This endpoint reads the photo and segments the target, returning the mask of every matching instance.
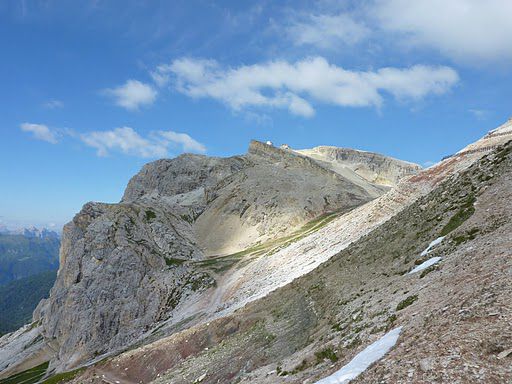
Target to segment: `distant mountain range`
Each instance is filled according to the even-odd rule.
[[[59,239],[61,235],[57,232],[46,228],[38,228],[34,226],[14,229],[10,229],[5,226],[0,226],[0,234],[7,235],[21,235],[28,238],[42,238],[40,239],[50,238]]]
[[[54,282],[59,264],[60,237],[58,233],[45,228],[39,229],[34,227],[11,230],[0,228],[0,334],[15,330],[30,320],[33,311],[41,299],[47,297],[50,289]]]

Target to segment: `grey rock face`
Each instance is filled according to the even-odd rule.
[[[199,275],[181,265],[184,260],[202,258],[202,253],[198,250],[190,236],[189,224],[175,216],[166,205],[159,205],[157,201],[115,204],[111,205],[94,203],[86,204],[80,213],[64,228],[61,252],[61,264],[57,281],[39,314],[42,318],[43,336],[57,347],[59,360],[67,366],[116,349],[127,344],[143,334],[150,326],[165,317],[182,298],[211,283],[206,276]]]
[[[178,304],[185,302],[216,283],[212,276],[192,266],[192,262],[213,255],[238,251],[259,242],[289,233],[322,213],[351,209],[369,201],[386,190],[368,181],[359,184],[315,159],[286,149],[278,149],[259,142],[252,142],[247,155],[228,158],[213,158],[196,155],[183,155],[171,160],[160,160],[146,165],[129,183],[122,200],[119,204],[88,203],[64,229],[60,254],[60,269],[49,299],[38,308],[36,317],[42,321],[42,333],[46,341],[58,353],[54,365],[61,369],[71,368],[103,354],[126,347],[152,330],[156,324],[169,318]]]
[[[122,201],[132,201],[144,195],[157,195],[174,196],[191,192],[199,188],[209,189],[225,178],[243,168],[247,162],[244,157],[218,158],[208,157],[203,155],[185,154],[172,159],[162,159],[145,165],[140,172],[130,180],[123,197]]]

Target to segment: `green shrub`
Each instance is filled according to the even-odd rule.
[[[475,211],[473,203],[477,200],[473,195],[469,195],[465,202],[454,215],[450,218],[449,222],[445,225],[441,231],[441,236],[445,236],[457,228],[461,225],[468,219],[472,216]]]
[[[477,234],[478,234],[479,230],[478,228],[472,228],[472,229],[463,234],[459,236],[454,237],[453,239],[456,245],[459,245],[467,241],[475,239]]]
[[[424,277],[431,272],[432,272],[438,269],[438,265],[433,265],[429,267],[422,271],[421,275],[420,273],[420,278],[422,278]]]
[[[336,354],[332,349],[333,348],[328,347],[320,351],[315,352],[315,356],[316,356],[318,362],[320,362],[324,360],[324,359],[328,359],[332,362],[337,362],[338,358]]]
[[[150,210],[146,210],[145,215],[146,213],[146,219],[147,221],[151,221],[152,219],[156,218],[156,214],[152,211]]]
[[[306,369],[308,364],[306,359],[305,359],[303,360],[302,360],[301,364],[297,365],[292,371],[292,372],[290,373],[295,374]]]
[[[185,260],[174,258],[172,258],[164,257],[165,261],[167,266],[178,266],[184,263]]]
[[[412,295],[403,300],[397,305],[396,310],[398,311],[403,309],[409,306],[415,302],[418,298],[418,296],[416,295]]]

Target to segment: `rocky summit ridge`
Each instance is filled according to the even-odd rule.
[[[88,203],[63,231],[59,276],[48,300],[40,303],[31,325],[0,339],[0,379],[50,360],[48,375],[90,364],[86,371],[74,372],[76,382],[167,382],[297,382],[325,376],[336,361],[346,361],[356,350],[392,325],[405,324],[405,335],[409,335],[411,312],[395,313],[389,308],[422,299],[422,281],[402,278],[416,260],[411,258],[448,227],[459,216],[466,217],[467,199],[472,196],[485,207],[492,203],[493,187],[506,191],[507,169],[512,126],[510,121],[458,153],[423,171],[413,164],[365,152],[331,147],[297,150],[252,141],[247,155],[224,158],[188,155],[150,163],[131,179],[120,204]],[[474,236],[471,228],[462,226],[462,233],[455,231],[446,254],[458,252],[456,236]],[[500,225],[479,232],[508,231]],[[510,313],[503,307],[500,325]],[[446,269],[455,273],[456,267],[447,262]],[[433,287],[441,289],[433,273]],[[437,304],[426,308],[442,311]],[[493,270],[498,282],[503,276]],[[507,371],[496,369],[505,378]],[[499,224],[507,218],[497,217]],[[464,287],[462,274],[458,282]]]

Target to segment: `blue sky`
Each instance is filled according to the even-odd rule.
[[[427,165],[463,147],[506,120],[512,113],[512,27],[510,20],[512,1],[441,0],[293,1],[56,1],[0,1],[0,41],[3,53],[0,62],[0,191],[0,225],[63,225],[88,201],[118,202],[128,181],[147,161],[191,151],[214,156],[226,156],[245,153],[250,139],[270,140],[297,148],[331,145],[368,150]]]

